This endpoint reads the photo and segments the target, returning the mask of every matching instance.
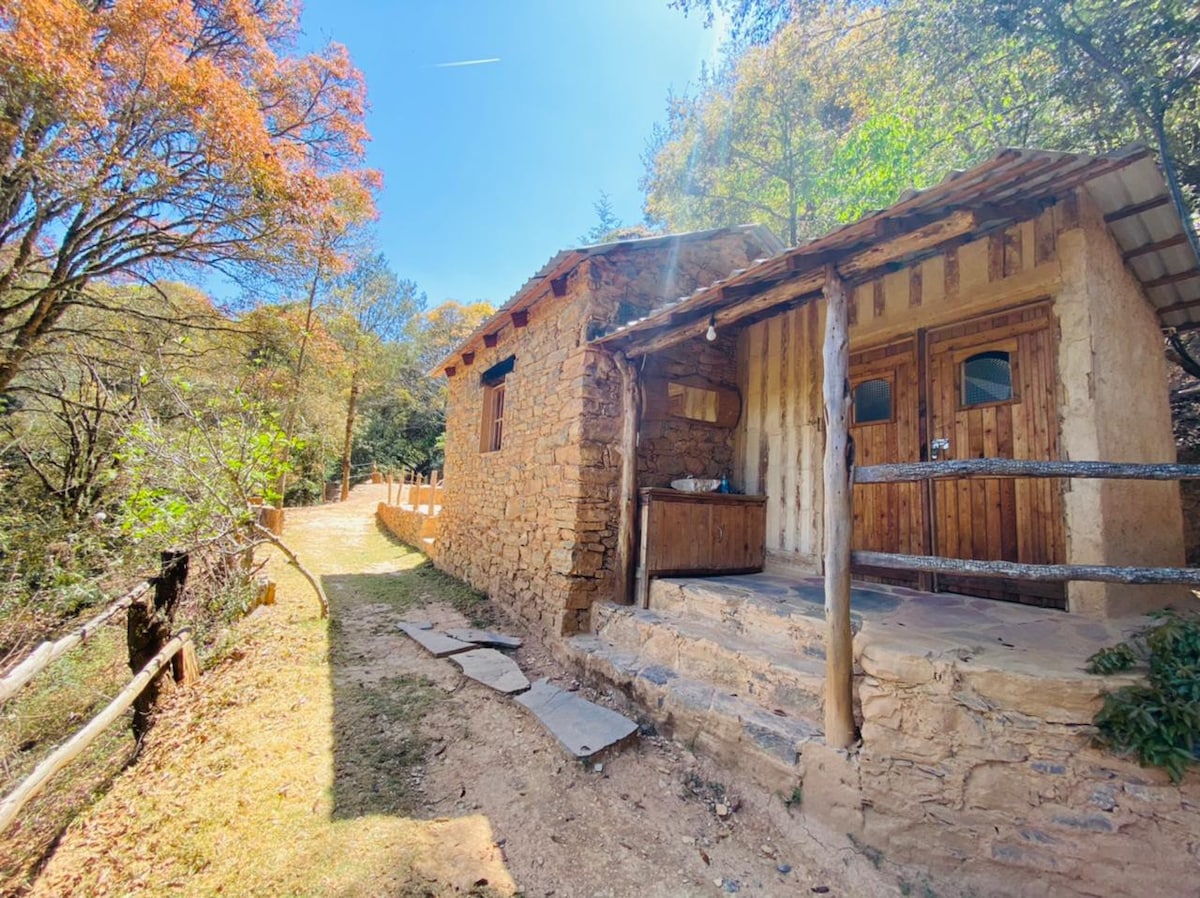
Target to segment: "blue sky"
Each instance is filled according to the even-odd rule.
[[[667,0],[392,0],[305,0],[303,23],[307,41],[344,43],[366,77],[371,107],[369,164],[385,173],[377,228],[381,246],[399,276],[415,280],[434,306],[444,300],[505,302],[555,251],[570,245],[596,222],[593,205],[602,189],[610,194],[616,214],[628,225],[641,221],[641,155],[654,123],[663,119],[668,89],[682,92],[698,75],[702,61],[713,62],[718,36],[698,19],[667,8]],[[497,63],[439,68],[437,64],[493,58]]]

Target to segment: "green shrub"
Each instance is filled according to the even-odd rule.
[[[1105,695],[1104,704],[1093,720],[1098,730],[1097,742],[1118,754],[1135,756],[1142,765],[1164,768],[1174,782],[1179,782],[1190,764],[1200,760],[1200,612],[1163,612],[1155,614],[1155,622],[1137,633],[1126,642],[1102,650],[1088,659],[1088,672],[1106,674],[1130,669],[1143,661],[1147,667],[1146,685],[1126,686]]]

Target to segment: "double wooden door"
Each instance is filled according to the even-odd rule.
[[[851,355],[852,428],[857,464],[980,458],[1058,459],[1054,328],[1047,303],[916,334],[911,338]],[[915,483],[856,485],[854,492],[854,548],[881,552],[1036,563],[1062,563],[1065,555],[1060,481],[978,477]],[[921,587],[1058,607],[1065,606],[1063,585],[859,568],[856,575]]]

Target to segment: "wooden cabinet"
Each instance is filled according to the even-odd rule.
[[[657,576],[757,572],[763,569],[765,554],[765,497],[701,493],[689,493],[663,488],[645,488],[640,491],[640,540],[637,581],[637,603],[646,605],[650,577]]]

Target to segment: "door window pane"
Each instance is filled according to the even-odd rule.
[[[860,383],[853,391],[853,411],[855,424],[865,424],[890,421],[892,417],[892,397],[891,382],[886,379],[875,379]]]
[[[1013,398],[1011,361],[1009,351],[985,351],[972,356],[964,361],[962,370],[963,386],[963,406],[970,406],[1007,401]]]

